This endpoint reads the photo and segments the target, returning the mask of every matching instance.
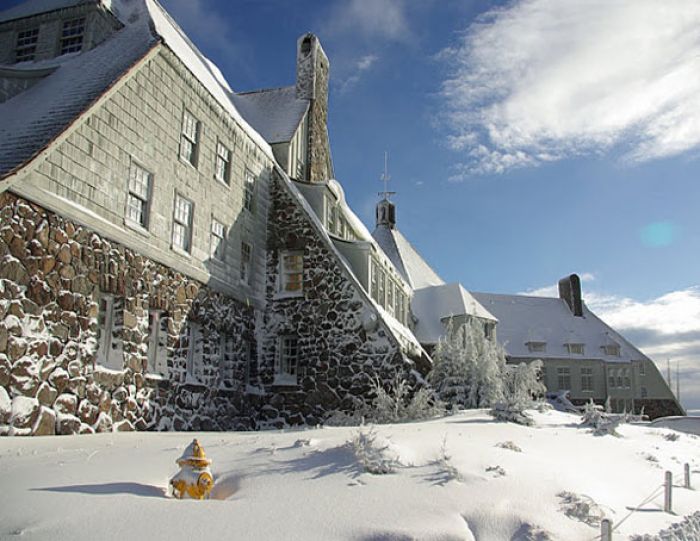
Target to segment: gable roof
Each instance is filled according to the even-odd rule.
[[[97,4],[103,0],[26,0],[22,3],[9,9],[0,12],[0,23],[49,12],[76,6],[82,4]]]
[[[24,66],[12,65],[12,69],[56,68],[52,73],[29,89],[0,104],[0,118],[4,119],[0,126],[0,180],[12,175],[43,151],[64,132],[110,88],[115,84],[157,44],[162,41],[184,64],[222,107],[270,159],[274,159],[271,148],[262,136],[253,129],[238,111],[231,100],[231,89],[218,68],[200,52],[156,0],[108,0],[108,6],[125,26],[93,49],[81,53],[64,55],[47,61],[28,63]],[[64,0],[43,0],[36,5],[58,5]]]
[[[536,358],[554,358],[595,359],[610,362],[627,362],[649,358],[610,327],[583,305],[583,317],[574,316],[565,301],[559,298],[551,298],[471,292],[475,299],[498,318],[497,339],[505,348],[508,354],[513,357]],[[584,355],[569,354],[566,343],[584,343]],[[527,342],[546,342],[546,352],[530,352]],[[606,355],[602,346],[614,344],[620,345],[620,356]]]
[[[459,283],[452,283],[417,289],[414,293],[412,304],[412,310],[418,320],[415,330],[416,336],[421,343],[428,344],[437,343],[440,337],[445,335],[444,319],[454,316],[467,315],[496,322],[496,318],[490,313]]]
[[[401,233],[398,229],[380,225],[371,233],[375,240],[390,259],[394,265],[413,289],[418,289],[431,286],[445,285],[445,283]]]
[[[245,119],[271,144],[286,142],[290,141],[294,135],[309,107],[309,100],[296,98],[296,86],[290,86],[281,88],[260,90],[251,92],[232,94],[231,99]]]

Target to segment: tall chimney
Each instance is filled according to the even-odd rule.
[[[333,172],[327,126],[328,110],[329,61],[317,37],[311,33],[306,33],[300,37],[297,43],[296,86],[296,98],[310,101],[308,117],[308,133],[307,180],[314,181],[324,181],[334,177]]]
[[[558,281],[559,297],[567,303],[574,316],[581,317],[583,316],[582,302],[580,278],[577,274],[572,274]]]

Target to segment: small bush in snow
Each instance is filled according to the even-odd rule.
[[[496,477],[501,477],[506,476],[506,471],[501,466],[497,465],[495,466],[490,466],[486,468],[486,472],[491,473]]]
[[[561,508],[564,513],[571,518],[581,521],[592,526],[598,526],[605,517],[603,509],[593,500],[588,496],[565,491],[557,494],[561,501]]]
[[[444,474],[451,480],[462,481],[462,477],[458,469],[451,462],[452,457],[449,454],[447,450],[447,435],[445,435],[440,448],[438,457],[435,462],[435,463]]]
[[[377,436],[373,426],[367,431],[360,429],[353,438],[352,442],[352,447],[356,458],[362,467],[364,471],[373,474],[387,474],[394,473],[400,464],[397,457],[391,452],[388,445],[382,445],[377,442]]]
[[[591,401],[584,406],[581,425],[591,427],[595,435],[610,435],[619,436],[617,429],[625,420],[625,415],[615,415],[603,411],[603,407],[595,404]]]
[[[428,419],[444,414],[444,405],[434,397],[432,391],[427,387],[422,387],[418,391],[411,393],[412,389],[408,380],[402,378],[397,374],[387,390],[378,379],[373,381],[372,390],[375,395],[371,408],[365,412],[365,416],[372,421],[380,424],[401,422]]]
[[[668,441],[677,441],[680,437],[680,435],[676,433],[669,433],[663,435],[664,439]]]
[[[497,447],[510,450],[516,452],[522,452],[522,449],[512,441],[507,441],[496,444]]]

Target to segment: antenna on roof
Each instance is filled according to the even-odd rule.
[[[390,196],[395,194],[397,192],[388,191],[388,181],[390,180],[390,176],[388,172],[388,153],[386,150],[384,153],[384,171],[380,178],[380,179],[384,184],[384,191],[377,194],[382,197],[388,201]]]

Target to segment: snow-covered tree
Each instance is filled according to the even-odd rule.
[[[539,359],[528,363],[523,362],[518,365],[507,366],[503,376],[503,399],[494,405],[492,413],[497,419],[528,425],[532,425],[533,421],[524,411],[536,406],[536,400],[541,400],[547,389],[540,379],[543,362]]]
[[[503,375],[505,368],[505,351],[493,340],[489,340],[485,335],[482,322],[473,318],[456,327],[452,318],[447,323],[445,336],[440,339],[433,353],[434,366],[427,379],[435,389],[440,399],[455,407],[473,408],[491,406],[503,397]]]

